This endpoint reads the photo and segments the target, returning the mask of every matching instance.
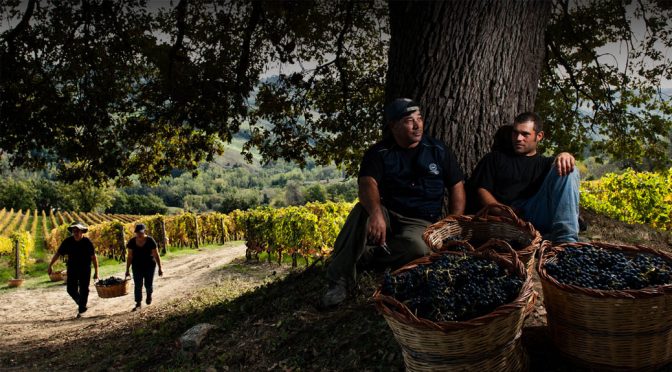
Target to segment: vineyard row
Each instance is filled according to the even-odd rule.
[[[277,209],[262,207],[246,211],[237,210],[228,214],[218,213],[193,214],[188,213],[172,216],[159,215],[143,217],[131,222],[114,221],[99,223],[91,226],[87,235],[93,242],[99,254],[122,261],[125,256],[125,241],[131,237],[136,223],[145,223],[148,233],[154,237],[163,249],[168,245],[176,247],[198,247],[202,244],[220,244],[230,241],[245,239],[248,249],[247,258],[257,257],[262,252],[275,253],[281,260],[283,254],[289,254],[296,266],[298,256],[318,258],[329,252],[353,204],[328,202],[326,203],[309,203],[304,206],[295,206]],[[49,232],[47,239],[47,245],[51,251],[55,251],[62,240],[69,236],[66,224],[61,224]]]

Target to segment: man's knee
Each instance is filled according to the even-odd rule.
[[[576,167],[568,174],[564,176],[560,176],[555,165],[554,165],[549,172],[547,177],[554,181],[567,182],[578,182],[580,179],[580,173],[577,167]]]
[[[403,249],[405,256],[411,260],[426,256],[428,254],[431,252],[429,248],[425,242],[420,238],[405,238],[400,240],[400,245]]]
[[[67,293],[72,296],[75,296],[79,295],[79,291],[78,286],[74,285],[68,285],[67,288]]]

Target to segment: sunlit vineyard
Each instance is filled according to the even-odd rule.
[[[74,221],[81,221],[89,225],[88,235],[100,256],[118,260],[125,260],[125,243],[131,237],[136,223],[146,223],[148,233],[154,237],[163,250],[167,246],[176,248],[195,247],[210,244],[222,244],[229,241],[245,240],[248,247],[248,258],[258,258],[260,253],[265,252],[281,260],[284,254],[291,256],[293,264],[297,265],[299,257],[304,257],[306,264],[311,259],[317,259],[329,253],[353,203],[309,203],[303,206],[294,206],[278,209],[262,207],[244,211],[237,210],[227,214],[214,212],[199,214],[185,213],[168,216],[139,216],[59,211],[50,212],[33,210],[0,210],[0,255],[10,255],[12,242],[9,236],[18,232],[30,235],[35,244],[36,250],[54,252],[68,235],[67,226]]]
[[[629,223],[639,223],[648,224],[658,229],[665,230],[672,230],[672,168],[664,172],[636,172],[630,169],[620,174],[608,174],[597,180],[581,182],[581,205],[603,215]]]
[[[353,203],[327,203],[309,203],[304,206],[295,206],[277,209],[264,207],[243,211],[237,210],[227,214],[214,212],[201,214],[184,213],[170,216],[157,215],[135,217],[132,221],[119,219],[90,225],[88,236],[93,242],[98,253],[106,257],[123,260],[125,253],[125,241],[133,235],[134,224],[142,222],[147,226],[148,233],[154,237],[160,245],[168,245],[176,248],[195,247],[205,244],[222,244],[229,241],[245,239],[248,249],[248,258],[256,258],[263,252],[275,255],[280,261],[284,253],[290,255],[295,266],[300,256],[306,260],[319,258],[329,253],[347,215],[352,208]],[[59,224],[47,234],[46,247],[51,251],[55,251],[62,240],[68,236],[67,224]]]
[[[47,249],[46,242],[51,230],[61,225],[69,224],[74,221],[81,221],[91,226],[106,222],[117,221],[124,223],[130,223],[138,219],[140,216],[112,214],[104,214],[92,212],[47,211],[34,209],[32,210],[18,210],[10,209],[8,210],[3,208],[0,212],[0,239],[7,238],[16,232],[28,232],[32,237],[35,243],[37,249]]]

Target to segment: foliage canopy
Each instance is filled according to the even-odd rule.
[[[181,0],[158,8],[145,0],[122,1],[90,0],[79,2],[11,0],[0,6],[0,147],[14,166],[37,168],[55,165],[61,179],[71,181],[84,178],[125,183],[135,174],[144,182],[154,183],[174,169],[196,171],[200,162],[212,160],[241,129],[249,129],[250,137],[243,150],[249,160],[255,150],[266,160],[286,159],[304,165],[310,156],[320,164],[335,162],[354,174],[364,149],[379,138],[389,40],[388,7],[383,1],[229,1]],[[593,152],[653,168],[662,168],[669,164],[669,140],[672,127],[672,106],[660,83],[672,80],[672,65],[666,52],[672,45],[672,6],[661,0],[621,1],[617,0],[581,1],[557,0],[546,33],[546,72],[540,80],[536,108],[547,119],[550,147],[581,153],[589,146]],[[619,44],[625,52],[615,57],[607,47]]]

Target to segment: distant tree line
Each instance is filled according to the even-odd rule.
[[[285,162],[275,162],[264,165],[241,165],[215,161],[201,166],[196,177],[190,172],[174,171],[155,186],[146,186],[137,181],[131,186],[118,188],[106,183],[78,182],[66,183],[53,179],[54,175],[47,172],[12,171],[4,168],[0,182],[0,208],[84,211],[145,215],[170,213],[182,210],[197,212],[216,211],[227,213],[236,209],[244,210],[263,205],[278,207],[302,204],[313,201],[351,201],[357,198],[356,180],[343,180],[340,170],[333,166],[328,167],[316,166],[311,161],[303,170]]]

